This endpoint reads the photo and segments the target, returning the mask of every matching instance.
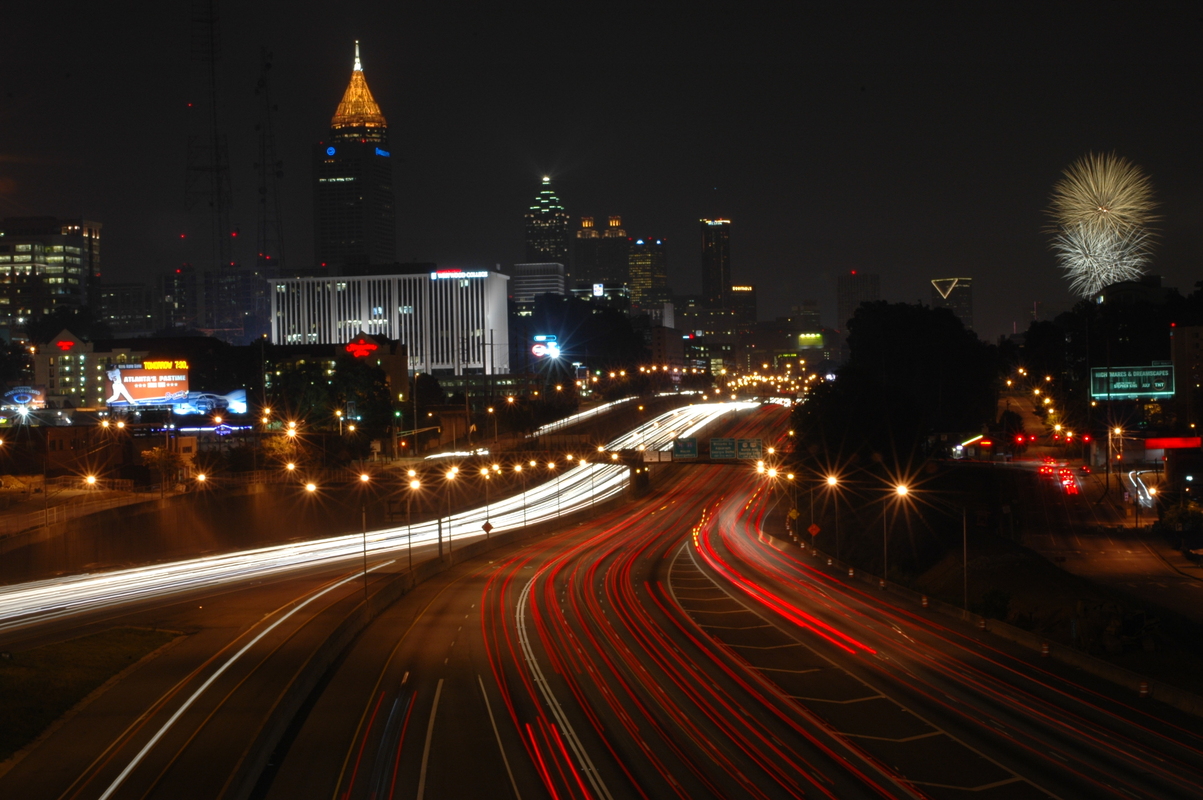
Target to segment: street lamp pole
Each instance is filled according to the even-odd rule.
[[[485,467],[481,469],[481,475],[485,483],[486,505],[486,515],[485,526],[489,525],[490,510],[489,495],[489,482],[490,478],[488,469]],[[486,540],[489,540],[489,531],[486,527]]]
[[[367,602],[368,596],[367,560],[366,524],[366,502],[361,509],[362,514],[363,548],[363,575],[365,598],[365,603]]]
[[[420,487],[420,483],[416,478],[416,472],[410,469],[408,473],[410,480],[409,486],[410,491],[407,495],[407,546],[408,564],[410,572],[412,573],[412,500],[414,492]]]

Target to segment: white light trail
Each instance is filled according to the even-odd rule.
[[[295,570],[351,558],[363,558],[364,536],[360,532],[313,540],[95,574],[84,574],[0,587],[0,632],[87,611],[199,589],[207,589],[249,579],[261,579]],[[620,495],[627,484],[628,468],[620,463],[587,463],[560,470],[552,476],[543,462],[533,472],[544,480],[525,491],[488,504],[488,520],[497,532],[553,520]],[[606,453],[643,446],[650,450],[669,450],[675,437],[691,435],[729,412],[758,407],[756,403],[704,403],[667,412],[607,444]],[[368,555],[379,555],[406,547],[411,534],[414,546],[431,545],[439,540],[439,522],[452,550],[456,541],[482,537],[486,508],[483,504],[437,520],[367,532]],[[582,452],[581,457],[598,458],[598,453]]]

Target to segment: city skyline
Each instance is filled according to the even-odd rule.
[[[631,233],[653,232],[669,244],[669,283],[678,294],[701,291],[696,219],[723,216],[740,226],[731,251],[732,281],[758,285],[763,317],[785,315],[790,306],[815,298],[833,325],[836,276],[854,268],[881,275],[883,299],[927,302],[931,275],[964,274],[981,287],[974,319],[983,339],[1026,328],[1034,301],[1048,318],[1072,304],[1045,232],[1050,191],[1064,168],[1087,152],[1117,152],[1150,174],[1163,218],[1149,271],[1188,294],[1203,245],[1199,225],[1203,163],[1193,142],[1198,113],[1197,56],[1189,46],[1191,28],[1166,10],[1117,15],[1043,11],[1033,17],[876,9],[869,24],[854,14],[816,12],[805,27],[754,14],[726,15],[719,31],[664,10],[635,27],[601,20],[589,27],[582,12],[459,15],[426,8],[403,18],[389,8],[352,4],[332,14],[313,5],[224,10],[220,75],[223,126],[230,139],[234,202],[231,224],[245,236],[238,259],[249,267],[255,223],[255,85],[263,47],[271,52],[276,136],[284,163],[284,216],[290,266],[308,266],[313,242],[308,148],[328,130],[330,110],[345,90],[348,52],[358,38],[374,95],[392,122],[399,258],[469,268],[522,261],[523,213],[541,176],[550,176],[570,217],[619,212]],[[36,41],[13,42],[3,55],[7,123],[0,137],[0,216],[83,216],[106,226],[106,282],[145,281],[189,258],[179,234],[200,237],[204,224],[182,210],[187,133],[189,12],[184,8],[157,12],[155,27],[121,18],[56,22],[61,48],[47,65]],[[45,11],[18,9],[12,24],[34,30],[46,24]],[[1128,62],[1100,62],[1093,54],[1118,49],[1130,54]],[[713,64],[700,58],[715,41],[727,45]],[[540,60],[563,66],[531,81]],[[129,150],[129,133],[154,130]],[[46,105],[45,97],[75,97],[77,102]]]

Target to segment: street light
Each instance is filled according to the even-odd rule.
[[[498,439],[498,422],[497,415],[493,407],[487,407],[487,413],[492,417],[494,425],[494,442],[496,443]]]
[[[409,569],[412,574],[412,499],[414,492],[421,487],[421,483],[416,477],[416,471],[412,469],[408,471],[410,492],[407,493],[407,549]]]
[[[451,543],[451,484],[455,479],[458,473],[458,467],[452,467],[445,475],[447,483],[445,490],[447,511],[447,526],[448,556],[452,551]],[[440,560],[443,556],[443,547],[442,524],[440,519],[438,528],[439,554]]]
[[[480,474],[485,483],[486,505],[486,514],[485,525],[488,526],[490,514],[489,505],[489,488],[490,472],[487,467],[482,467],[480,470]],[[488,540],[490,531],[486,527],[486,539]]]
[[[888,508],[883,508],[883,589],[885,581],[888,581]],[[903,484],[897,484],[894,488],[894,496],[896,501],[906,497],[909,491],[908,487]]]
[[[840,536],[838,506],[838,489],[840,481],[836,475],[829,475],[826,479],[826,484],[832,492],[832,498],[834,506],[836,546],[836,561],[840,561]]]
[[[523,523],[524,529],[527,523],[526,514],[526,502],[527,504],[526,491],[527,479],[521,463],[519,463],[514,466],[514,471],[519,474],[522,480],[522,503]]]
[[[362,533],[363,553],[363,574],[365,598],[365,606],[368,599],[367,556],[366,525],[366,497],[362,499],[361,510]],[[365,472],[359,475],[361,485],[366,487],[372,477]]]

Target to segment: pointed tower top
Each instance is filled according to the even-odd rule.
[[[350,128],[387,128],[387,122],[366,83],[359,54],[359,42],[355,42],[355,58],[351,80],[331,121],[331,129],[336,130]]]

